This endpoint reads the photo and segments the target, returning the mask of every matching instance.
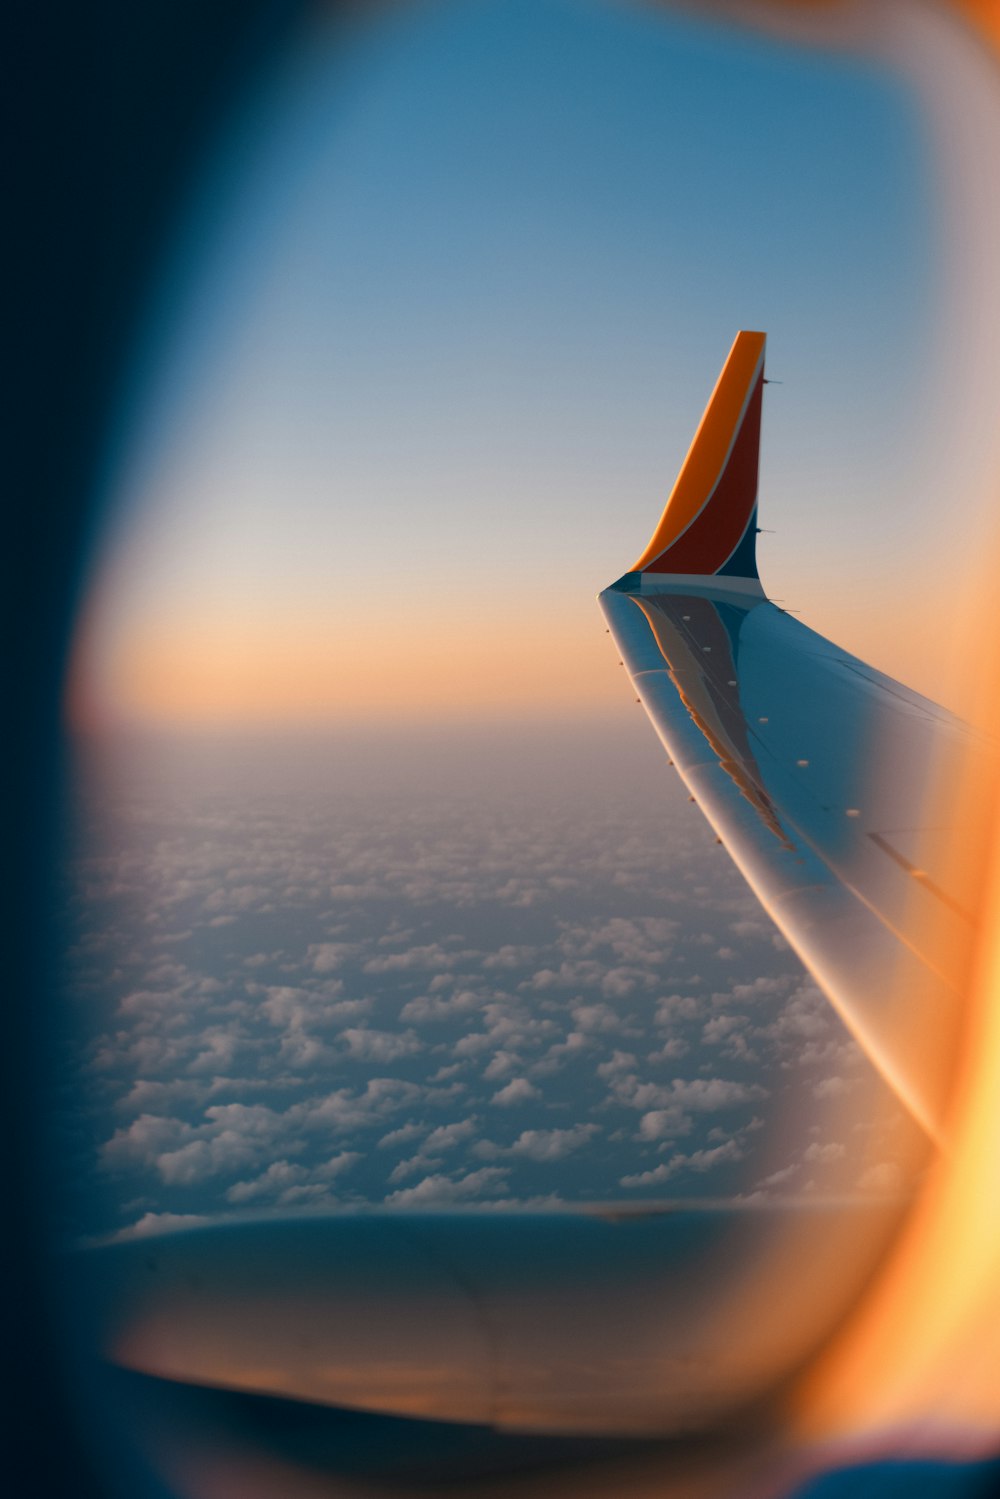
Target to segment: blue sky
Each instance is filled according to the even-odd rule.
[[[489,616],[476,618],[482,653],[531,684],[535,639],[577,666],[565,700],[589,710],[613,689],[600,670],[592,596],[644,546],[737,327],[763,327],[770,335],[770,374],[762,468],[763,572],[774,593],[841,627],[842,642],[885,663],[893,630],[871,613],[859,628],[854,599],[932,564],[914,521],[936,499],[920,478],[933,433],[927,305],[935,293],[936,237],[928,162],[916,103],[899,82],[854,59],[808,53],[648,8],[564,0],[406,7],[349,37],[313,33],[239,119],[207,174],[152,325],[118,491],[124,512],[99,608],[98,674],[112,680],[124,642],[133,642],[132,680],[142,675],[141,639],[179,658],[220,626],[253,644],[270,626],[314,644],[321,634],[344,643],[370,675],[388,666],[405,630],[410,658],[428,682],[466,628],[457,580],[491,584]],[[372,707],[348,680],[330,683],[327,713],[365,716]],[[456,658],[441,703],[474,670],[472,658]],[[383,630],[359,632],[376,584]],[[392,613],[419,578],[421,608]]]

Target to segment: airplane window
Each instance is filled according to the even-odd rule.
[[[71,754],[49,1174],[71,1313],[102,1363],[86,1398],[108,1483],[179,1496],[455,1491],[686,1494],[736,1495],[765,1470],[774,1492],[803,1492],[825,1463],[810,1446],[830,1409],[852,1409],[841,1373],[813,1377],[923,1203],[945,1129],[886,1035],[842,1002],[848,969],[895,1006],[901,981],[880,957],[885,932],[939,973],[938,922],[965,933],[967,885],[985,889],[986,848],[941,854],[965,868],[959,896],[927,874],[926,811],[946,780],[943,825],[965,827],[938,758],[907,768],[933,701],[968,716],[983,677],[954,672],[957,635],[930,631],[970,568],[997,443],[984,411],[997,354],[969,308],[995,272],[961,261],[942,220],[994,232],[975,181],[942,175],[926,131],[959,157],[966,101],[997,128],[995,61],[946,19],[899,25],[894,44],[827,17],[777,40],[696,10],[538,1],[309,17],[214,141],[146,314],[76,631],[66,697]],[[900,737],[774,669],[766,621],[741,594],[644,595],[628,565],[654,527],[737,329],[761,327],[769,335],[757,502],[775,536],[752,534],[765,592],[840,649],[830,678],[865,697],[907,684]],[[628,674],[662,735],[651,670],[681,695],[676,771],[626,691]],[[825,879],[860,899],[879,942],[825,908],[787,914]],[[964,1035],[961,1015],[925,1033],[950,1099]],[[682,576],[742,578],[747,516],[719,564],[676,562]],[[992,1447],[918,1450],[926,1492],[947,1480],[935,1463]],[[621,577],[625,589],[609,642],[593,595]],[[872,819],[876,798],[907,795],[918,821]],[[792,871],[764,910],[755,858]],[[938,526],[940,495],[952,483],[967,495],[959,524]],[[669,544],[703,548],[693,521]]]

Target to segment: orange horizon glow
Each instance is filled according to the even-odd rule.
[[[411,604],[397,599],[381,609],[375,596],[370,615],[356,620],[339,615],[274,618],[267,615],[147,622],[128,637],[103,645],[82,634],[68,683],[67,718],[75,728],[130,726],[169,728],[313,724],[327,722],[414,722],[471,716],[484,721],[514,717],[560,719],[622,705],[617,657],[594,610],[592,629],[580,629],[578,620],[545,613],[537,620],[527,616],[516,630],[508,617],[477,623],[477,605],[470,596],[467,612],[424,614],[418,596]],[[583,599],[584,622],[593,605]]]
[[[136,726],[189,728],[270,724],[289,727],[327,722],[409,722],[474,717],[485,722],[515,716],[541,720],[619,711],[626,705],[618,659],[585,582],[571,593],[564,578],[543,597],[513,605],[481,582],[442,599],[400,589],[373,590],[369,604],[315,609],[212,612],[204,607],[171,617],[156,615],[120,627],[113,621],[115,579],[94,589],[78,631],[66,687],[66,717],[74,728]],[[832,578],[826,591],[810,594],[802,622],[891,676],[964,716],[974,716],[976,685],[952,669],[971,608],[963,599],[944,620],[939,612],[929,619],[927,635],[898,634],[895,609],[884,598],[857,602],[846,619],[841,584]],[[602,584],[615,577],[615,558]]]

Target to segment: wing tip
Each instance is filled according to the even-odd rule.
[[[657,526],[647,547],[623,578],[652,573],[731,577],[759,580],[756,562],[757,500],[761,414],[767,334],[759,330],[738,331]]]

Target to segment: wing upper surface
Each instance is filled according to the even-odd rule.
[[[688,788],[770,915],[907,1105],[932,1134],[939,1135],[954,1062],[973,927],[970,875],[977,867],[978,830],[974,800],[945,792],[974,782],[990,751],[974,732],[951,714],[833,645],[769,602],[759,583],[751,544],[743,544],[736,575],[732,553],[716,573],[673,570],[684,555],[673,545],[670,574],[662,572],[664,520],[637,568],[601,594],[600,603],[638,696]],[[727,363],[753,395],[741,403],[731,380],[725,393],[732,422],[759,421],[763,335],[740,334]],[[737,476],[743,493],[723,492],[723,509],[756,516],[757,472],[744,462]],[[719,420],[709,420],[725,382],[721,378],[698,434],[708,429],[717,450],[726,446]],[[697,524],[710,529],[721,484],[708,482]],[[718,520],[728,539],[728,512]]]

